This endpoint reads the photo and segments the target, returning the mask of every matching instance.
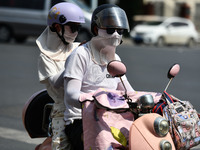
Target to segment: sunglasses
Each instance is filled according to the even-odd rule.
[[[80,24],[70,23],[65,24],[70,27],[72,33],[77,32],[75,31],[79,32],[81,28],[81,25]]]
[[[118,34],[121,35],[124,33],[124,29],[120,29],[110,28],[106,28],[107,35],[108,34],[113,34],[116,30]]]

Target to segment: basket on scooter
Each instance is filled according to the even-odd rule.
[[[32,95],[29,99],[24,106],[22,116],[22,118],[24,126],[28,133],[31,138],[47,137],[48,135],[48,129],[50,121],[50,115],[52,107],[54,102],[52,99],[48,94],[46,89],[44,89]]]

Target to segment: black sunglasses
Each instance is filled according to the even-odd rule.
[[[70,23],[65,24],[70,27],[72,33],[73,33],[77,31],[79,32],[81,28],[81,25],[80,24]]]
[[[112,28],[106,28],[107,35],[108,34],[113,34],[116,30],[118,34],[121,35],[124,33],[124,29],[120,29]]]

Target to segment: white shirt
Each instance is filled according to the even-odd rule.
[[[107,65],[100,65],[95,62],[91,53],[91,50],[89,46],[89,42],[88,42],[74,50],[68,58],[65,65],[66,70],[65,71],[63,76],[69,78],[77,79],[81,81],[82,81],[81,93],[82,92],[87,93],[92,92],[100,88],[115,89],[117,89],[118,83],[120,82],[119,78],[114,78],[110,76],[107,70]],[[65,124],[69,124],[71,121],[72,123],[74,119],[81,119],[81,109],[70,105],[68,101],[64,100],[66,107],[65,113],[64,114],[64,118],[67,123]],[[120,60],[119,56],[116,53],[115,56],[116,60]],[[123,76],[123,80],[127,80],[125,76]]]

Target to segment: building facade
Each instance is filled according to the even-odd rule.
[[[145,15],[152,15],[169,17],[173,16],[177,16],[186,18],[191,19],[194,23],[198,31],[200,31],[200,0],[143,0],[144,7],[144,11]]]

